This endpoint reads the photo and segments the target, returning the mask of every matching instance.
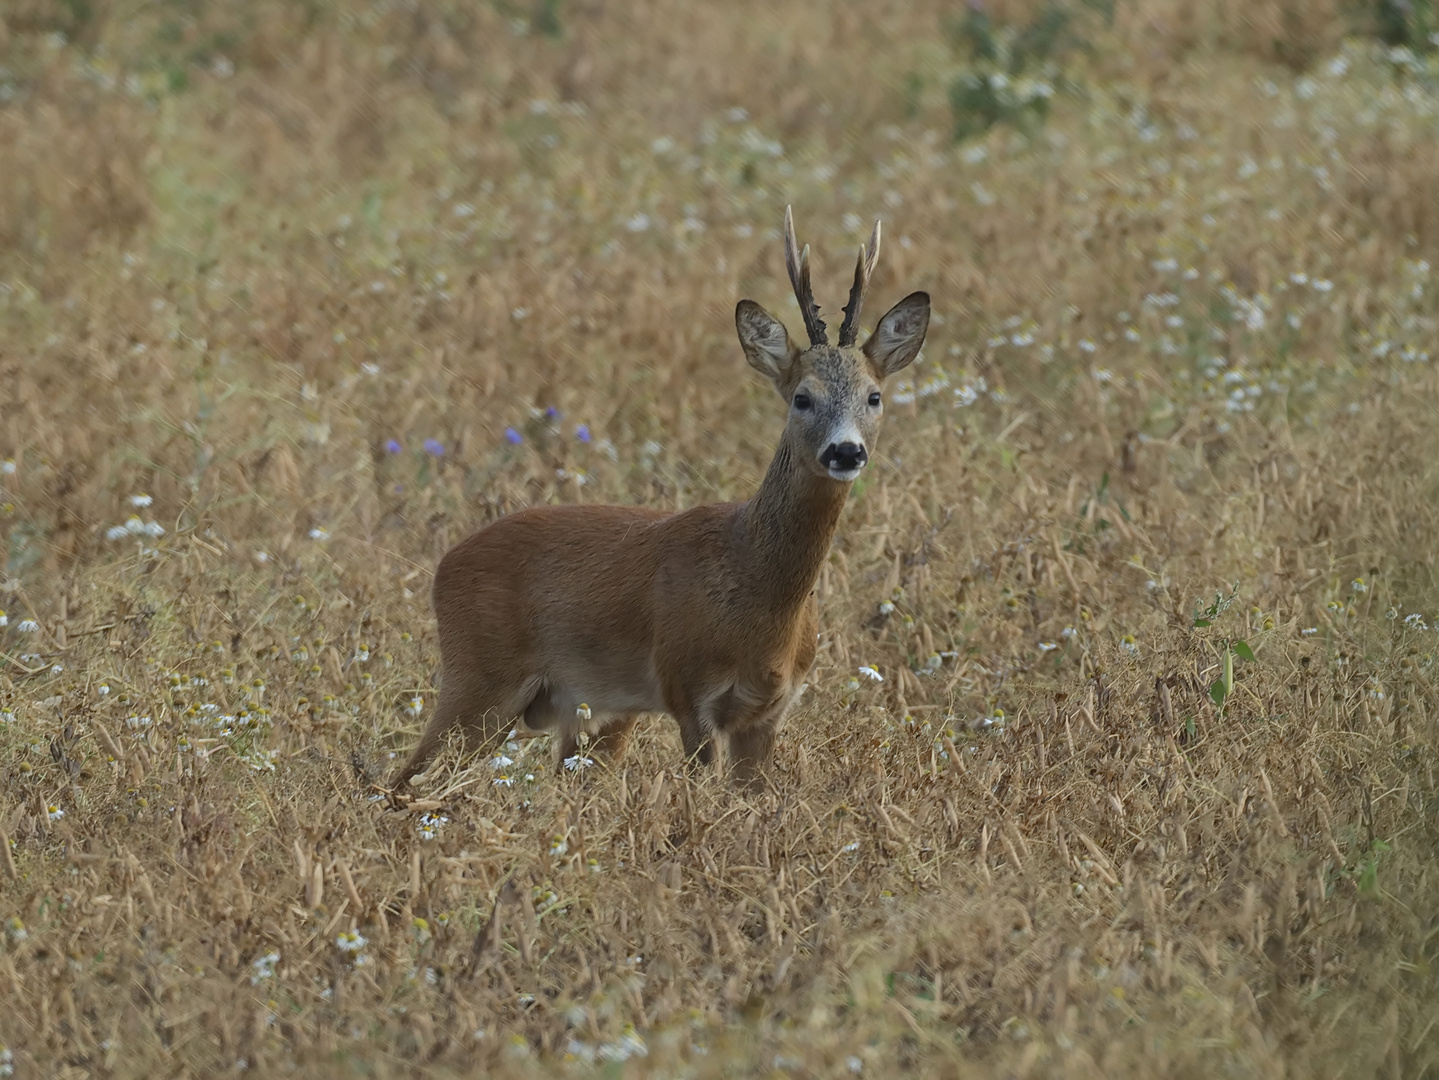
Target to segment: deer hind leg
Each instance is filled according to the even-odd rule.
[[[450,730],[457,725],[461,729],[466,756],[487,750],[497,744],[534,694],[533,679],[518,683],[496,681],[494,677],[478,671],[451,672],[443,671],[439,701],[435,713],[411,755],[394,775],[390,786],[398,789],[424,768]]]
[[[598,731],[591,735],[584,748],[585,755],[591,757],[599,756],[612,761],[617,760],[622,753],[639,718],[640,713],[623,713],[601,724]],[[563,772],[567,760],[576,756],[581,752],[580,735],[583,728],[579,723],[573,723],[563,729],[559,741],[559,768]]]
[[[612,761],[617,760],[622,754],[639,719],[639,713],[627,713],[619,716],[602,728],[591,744],[591,749]]]

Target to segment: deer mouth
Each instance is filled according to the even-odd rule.
[[[868,461],[868,455],[863,443],[847,440],[840,442],[832,442],[819,457],[819,462],[826,470],[831,478],[838,481],[848,482],[855,480]]]

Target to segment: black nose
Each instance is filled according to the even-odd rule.
[[[850,442],[830,444],[820,456],[820,462],[824,467],[844,472],[853,471],[863,467],[867,461],[867,452],[863,445]]]

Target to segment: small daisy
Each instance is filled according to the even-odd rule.
[[[253,973],[250,980],[253,986],[274,977],[276,966],[280,959],[280,953],[272,951],[256,959],[252,965]]]

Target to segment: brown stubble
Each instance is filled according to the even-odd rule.
[[[728,7],[654,2],[613,14],[560,6],[564,38],[514,37],[500,11],[325,9],[307,26],[291,4],[245,4],[251,23],[184,30],[234,33],[229,79],[190,63],[190,90],[165,94],[149,16],[79,28],[6,17],[0,47],[22,95],[0,109],[0,450],[5,554],[0,723],[0,917],[24,923],[0,933],[0,1039],[33,1074],[303,1069],[524,1075],[641,1030],[650,1050],[626,1075],[770,1069],[778,1056],[817,1076],[898,1070],[991,1075],[1424,1074],[1435,1067],[1433,633],[1405,630],[1402,615],[1434,616],[1433,283],[1415,296],[1414,260],[1437,266],[1432,122],[1362,56],[1343,81],[1326,77],[1330,5],[1128,6],[1078,78],[1111,90],[1091,105],[1063,100],[1033,146],[999,129],[978,162],[949,147],[940,5]],[[830,321],[865,223],[885,217],[884,256],[869,287],[871,315],[910,287],[930,290],[937,315],[917,378],[951,377],[941,394],[890,405],[873,476],[847,507],[819,588],[821,639],[812,684],[786,725],[770,787],[752,795],[682,770],[671,724],[646,718],[618,762],[525,783],[549,748],[522,746],[513,789],[443,756],[403,811],[369,798],[435,707],[429,575],[444,548],[503,512],[552,501],[636,503],[668,510],[754,491],[780,428],[780,407],[735,348],[729,311],[746,295],[795,324],[775,221],[788,201],[800,216]],[[1144,305],[1193,265],[1182,312],[1204,346],[1284,385],[1253,413],[1230,414],[1188,356],[1159,350],[1171,309]],[[1224,282],[1271,301],[1263,331],[1205,320]],[[191,723],[190,706],[252,702],[271,711],[251,735]],[[1222,716],[1208,696],[1228,637],[1256,647]],[[166,527],[155,556],[104,535],[133,512]],[[1320,89],[1303,98],[1266,28],[1283,23]],[[1238,580],[1241,598],[1216,628],[1195,632],[1192,610]],[[981,375],[1009,396],[955,409],[952,388]],[[369,940],[358,967],[334,942],[353,926]],[[1153,143],[1128,121],[1135,101],[1162,125]],[[241,763],[254,748],[277,751],[275,773]],[[276,977],[251,983],[254,960],[274,950]],[[425,812],[450,818],[428,842],[416,830]],[[550,404],[566,414],[557,432],[528,412]],[[447,448],[420,478],[422,438]],[[1301,269],[1333,291],[1288,283]],[[914,113],[900,91],[919,73]]]

